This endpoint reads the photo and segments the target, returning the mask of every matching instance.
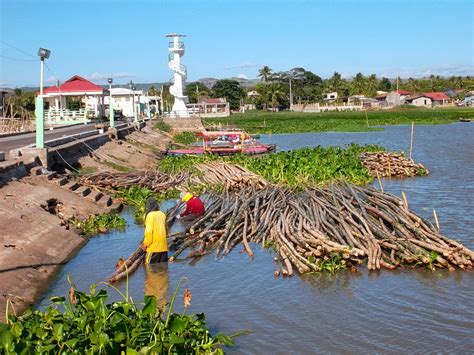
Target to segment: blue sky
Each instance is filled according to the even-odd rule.
[[[103,85],[107,76],[113,76],[116,83],[137,82],[161,82],[170,80],[172,75],[167,66],[167,33],[176,32],[185,34],[186,52],[182,62],[188,67],[188,81],[206,77],[222,78],[236,76],[255,78],[260,67],[267,65],[276,71],[287,70],[293,67],[303,67],[325,78],[337,71],[348,77],[359,72],[394,77],[398,74],[403,77],[435,74],[444,75],[474,75],[473,44],[473,0],[377,0],[329,0],[323,1],[281,0],[133,0],[0,0],[0,86],[37,86],[39,79],[39,60],[34,60],[39,46],[52,50],[45,76],[49,84],[58,79],[63,81],[76,73]]]

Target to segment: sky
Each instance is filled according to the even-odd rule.
[[[390,77],[422,77],[432,74],[445,76],[458,75],[474,75],[474,0],[468,0],[284,0],[14,0],[0,0],[0,87],[39,86],[39,61],[36,55],[39,47],[51,49],[51,56],[46,62],[45,85],[51,85],[58,80],[62,82],[74,75],[81,75],[98,84],[105,84],[107,77],[114,77],[114,83],[124,84],[132,80],[138,83],[165,82],[171,80],[172,74],[168,67],[168,33],[185,34],[186,52],[181,62],[188,67],[188,82],[207,77],[222,78],[235,77],[256,78],[261,67],[267,65],[275,71],[282,71],[301,66],[326,79],[336,71],[349,78],[359,72]]]

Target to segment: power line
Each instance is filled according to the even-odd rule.
[[[35,59],[25,59],[17,58],[1,55],[0,56],[1,57],[5,59],[17,61],[33,62],[38,60]]]
[[[1,40],[0,41],[6,45],[19,51],[22,52],[22,53],[27,55],[36,59],[36,56],[33,55],[13,45],[6,42],[7,41]]]

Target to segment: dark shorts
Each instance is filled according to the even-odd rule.
[[[153,254],[150,259],[150,263],[164,263],[168,262],[168,252],[156,252],[158,253],[153,253]]]

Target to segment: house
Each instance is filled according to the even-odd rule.
[[[43,95],[45,107],[45,118],[48,123],[67,123],[81,121],[86,121],[93,117],[99,117],[104,115],[104,97],[105,91],[103,88],[80,76],[75,75],[62,84],[49,87],[43,90]]]
[[[143,95],[143,90],[133,90],[126,88],[112,88],[111,93],[113,105],[113,109],[122,111],[122,114],[127,117],[134,117],[134,103],[135,105],[135,109],[137,113],[137,116],[139,116],[145,111],[145,107],[148,103],[147,97]],[[104,103],[108,109],[109,103],[109,94],[105,98]]]
[[[325,93],[323,99],[324,101],[331,102],[337,100],[338,96],[338,93],[336,92],[331,92],[329,93]]]
[[[211,98],[204,96],[200,98],[198,104],[188,104],[186,105],[190,113],[190,114],[197,115],[201,117],[226,117],[230,115],[230,105],[225,98]]]
[[[424,107],[431,107],[435,106],[444,105],[449,102],[449,97],[445,94],[441,92],[429,92],[427,93],[417,94],[409,96],[405,100],[405,102],[411,104],[415,106]]]
[[[462,102],[464,106],[473,106],[474,104],[474,91],[471,91],[466,93],[463,101]]]
[[[248,98],[255,98],[261,95],[255,90],[252,90],[248,92],[247,95]]]
[[[389,93],[385,96],[385,102],[386,100],[388,106],[397,106],[401,105],[405,103],[405,99],[411,95],[412,94],[410,91],[402,90],[397,90]]]

